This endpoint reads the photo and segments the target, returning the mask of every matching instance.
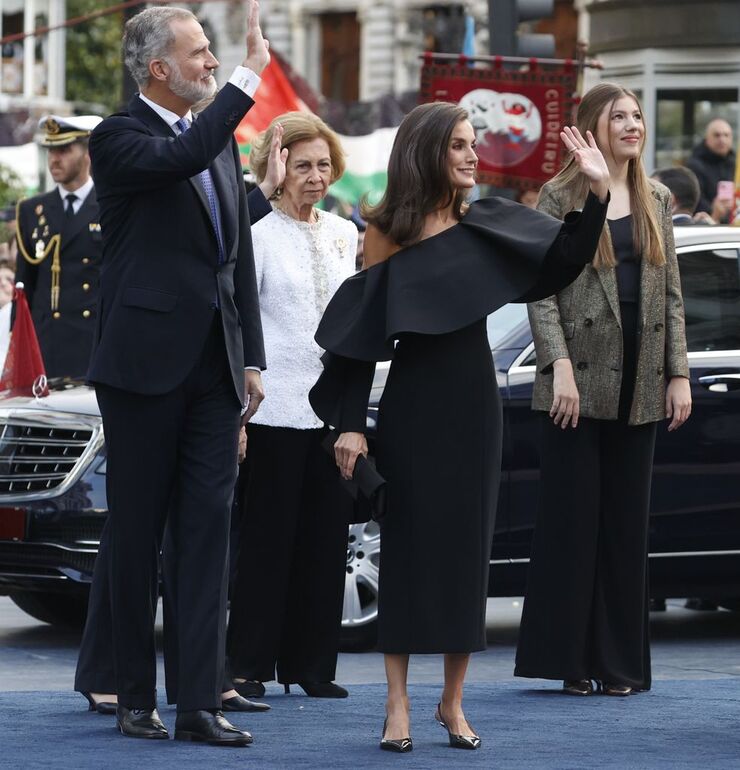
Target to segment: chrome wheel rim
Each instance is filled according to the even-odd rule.
[[[356,628],[368,625],[376,620],[378,608],[378,587],[380,544],[380,528],[376,522],[372,521],[366,523],[349,525],[348,538],[345,584],[342,618],[342,626],[346,629]]]

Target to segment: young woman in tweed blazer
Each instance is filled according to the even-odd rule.
[[[647,177],[642,162],[645,128],[638,99],[630,90],[604,82],[587,93],[578,108],[577,126],[584,135],[590,129],[609,166],[611,179],[607,220],[594,260],[571,285],[557,295],[528,306],[538,362],[532,407],[543,412],[541,459],[541,499],[520,633],[515,674],[521,676],[563,680],[565,693],[588,696],[595,688],[610,695],[626,695],[651,687],[648,627],[647,549],[651,473],[657,422],[669,418],[669,431],[678,428],[690,415],[691,401],[682,298],[672,230],[670,192]],[[537,208],[559,218],[583,205],[586,194],[573,159],[542,190]]]

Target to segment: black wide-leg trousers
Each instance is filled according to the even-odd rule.
[[[629,427],[624,417],[614,421],[580,418],[577,428],[562,430],[543,414],[541,472],[541,503],[535,534],[517,652],[515,674],[519,676],[571,680],[592,678],[646,690],[651,684],[648,617],[647,546],[649,505],[656,423]]]
[[[130,708],[153,708],[156,703],[156,661],[154,632],[160,549],[165,520],[173,543],[170,587],[174,612],[168,669],[176,657],[178,711],[220,707],[224,668],[230,506],[236,475],[240,407],[229,369],[220,317],[216,315],[208,338],[198,362],[183,383],[170,393],[149,397],[96,383],[96,393],[104,423],[107,451],[107,489],[109,512],[93,581],[90,608],[75,688],[111,692],[111,687],[82,687],[89,683],[107,684],[108,664],[94,659],[112,638],[115,689],[121,704]],[[102,635],[93,629],[96,613],[102,620]],[[105,628],[109,611],[110,628]]]
[[[351,498],[340,486],[336,464],[320,445],[326,429],[297,429],[251,424],[247,425],[248,443],[236,573],[233,581],[227,644],[229,667],[234,677],[265,682],[277,678],[281,682],[324,682],[334,680],[339,643],[346,564],[347,528],[351,513]]]

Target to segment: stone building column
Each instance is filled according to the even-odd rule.
[[[394,77],[395,71],[394,58],[395,24],[395,10],[392,0],[361,0],[357,7],[358,20],[361,26],[360,77],[360,100],[371,100],[394,91]]]

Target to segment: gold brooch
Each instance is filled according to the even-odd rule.
[[[340,253],[340,258],[344,258],[347,247],[347,241],[343,238],[338,238],[336,241],[336,245]]]

